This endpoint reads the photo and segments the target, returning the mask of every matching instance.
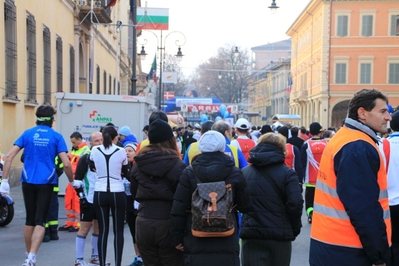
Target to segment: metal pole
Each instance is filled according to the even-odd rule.
[[[160,52],[160,69],[159,86],[159,111],[161,111],[162,105],[162,80],[163,62],[163,56],[162,49],[163,51],[164,47],[162,47],[162,33],[163,31],[161,29],[160,40],[160,48],[159,46]]]
[[[137,11],[136,0],[131,0],[130,2],[131,8],[133,27],[133,33],[132,62],[132,70],[131,89],[131,95],[136,95],[136,85],[137,79],[136,74],[137,54],[137,44],[136,46],[137,38],[136,30],[137,20]]]

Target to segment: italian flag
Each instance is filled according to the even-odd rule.
[[[137,29],[141,30],[145,29],[146,30],[168,30],[169,14],[169,9],[165,8],[137,8]]]

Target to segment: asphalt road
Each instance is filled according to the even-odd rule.
[[[15,202],[15,213],[13,221],[7,227],[0,227],[0,266],[18,266],[23,263],[25,256],[25,247],[23,237],[24,222],[26,217],[22,195],[21,186],[11,188],[11,196]],[[76,233],[66,232],[59,232],[59,241],[51,241],[47,243],[43,243],[40,248],[37,258],[37,266],[73,266],[75,258],[75,241]],[[293,243],[292,248],[292,253],[291,266],[301,266],[308,265],[309,243],[309,238],[310,226],[307,222],[304,214],[302,218],[303,226],[301,233]],[[135,255],[131,236],[127,224],[125,227],[125,240],[122,265],[129,265],[132,261]],[[108,239],[108,245],[107,260],[114,266],[113,237],[112,227]],[[59,219],[60,226],[65,223],[65,212],[63,208],[63,197],[59,197],[60,204]],[[86,262],[91,253],[90,240],[90,233],[86,241],[85,254]]]

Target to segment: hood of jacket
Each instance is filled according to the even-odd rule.
[[[274,145],[267,143],[259,143],[258,145],[253,148],[250,152],[250,157],[249,155],[248,161],[254,165],[259,166],[266,166],[280,163],[284,163],[285,157],[284,153],[281,150],[281,149]]]
[[[124,138],[122,142],[123,146],[125,146],[130,143],[138,143],[136,136],[133,134],[131,134],[127,136],[126,135],[125,140]]]
[[[195,176],[203,182],[212,182],[221,181],[225,180],[232,170],[234,166],[234,163],[229,156],[221,152],[210,152],[208,153],[202,153],[196,156],[192,162],[192,168]]]
[[[177,155],[173,154],[166,154],[161,151],[151,151],[146,153],[135,156],[135,162],[142,172],[148,176],[161,177],[165,176],[174,166],[176,163],[176,159],[181,159]],[[156,165],[156,167],[153,166]]]

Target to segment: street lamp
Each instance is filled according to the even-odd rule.
[[[144,46],[142,46],[141,52],[137,55],[139,56],[141,60],[145,60],[147,55],[145,51]]]
[[[163,93],[162,88],[163,88],[162,83],[163,61],[165,58],[165,53],[163,54],[164,49],[165,51],[165,46],[167,38],[172,34],[176,33],[180,34],[183,38],[183,42],[181,44],[179,39],[175,40],[175,45],[178,46],[178,50],[176,55],[175,56],[177,61],[181,61],[184,55],[183,54],[181,50],[181,46],[183,46],[186,42],[186,38],[184,34],[182,32],[178,31],[174,31],[167,34],[163,40],[163,34],[162,36],[163,31],[161,31],[160,38],[159,40],[158,37],[154,32],[150,31],[145,31],[151,33],[155,36],[157,40],[157,44],[160,43],[160,45],[156,47],[158,48],[156,49],[160,51],[160,74],[159,79],[158,100],[158,106],[159,110],[161,110],[162,104],[162,97]],[[146,55],[144,48],[144,46],[142,46],[142,50],[140,54],[139,54],[141,59],[142,58],[141,54]],[[147,41],[145,38],[145,43],[147,43]]]
[[[273,15],[274,14],[277,12],[277,11],[279,7],[275,2],[275,0],[272,0],[272,2],[270,6],[268,7]]]
[[[238,51],[238,47],[235,47],[234,56],[237,57],[239,56],[240,52]]]

